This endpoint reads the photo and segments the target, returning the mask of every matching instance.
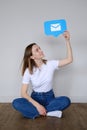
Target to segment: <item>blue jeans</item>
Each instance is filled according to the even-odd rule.
[[[49,90],[51,91],[45,93],[43,92],[40,93],[36,92],[33,91],[31,95],[32,98],[39,103],[44,106],[47,112],[58,110],[62,110],[61,111],[67,108],[67,106],[68,108],[71,102],[69,98],[65,96],[55,97],[54,94],[53,90]],[[35,106],[30,102],[26,99],[24,98],[19,98],[15,99],[12,103],[13,106],[17,111],[21,112],[24,117],[33,119],[40,116],[40,115]]]

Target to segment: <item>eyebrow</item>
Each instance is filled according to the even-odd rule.
[[[37,46],[36,49],[40,48],[41,47]]]
[[[34,51],[38,49],[40,47],[36,47],[34,50]]]

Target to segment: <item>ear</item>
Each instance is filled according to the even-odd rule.
[[[30,56],[30,59],[34,59],[34,56]]]

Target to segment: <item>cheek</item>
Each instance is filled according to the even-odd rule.
[[[40,55],[37,53],[36,53],[33,55],[35,59],[39,57]]]
[[[35,52],[33,52],[33,57],[36,57],[37,55],[37,53]]]

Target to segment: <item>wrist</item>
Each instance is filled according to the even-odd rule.
[[[65,39],[66,41],[66,43],[70,43],[70,39]]]

